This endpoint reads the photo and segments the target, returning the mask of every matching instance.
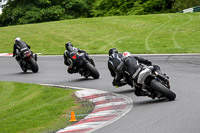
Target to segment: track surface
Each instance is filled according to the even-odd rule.
[[[177,94],[177,99],[171,102],[163,100],[153,100],[147,97],[136,97],[132,90],[129,86],[125,86],[120,88],[116,88],[112,87],[112,79],[109,72],[107,68],[107,56],[92,56],[100,73],[100,79],[95,80],[91,79],[86,79],[82,78],[79,74],[75,74],[71,75],[67,73],[67,67],[63,63],[63,56],[38,56],[38,63],[40,69],[38,73],[34,74],[30,72],[26,73],[23,73],[20,68],[16,61],[11,57],[0,57],[0,81],[13,81],[31,83],[38,83],[53,84],[98,89],[116,93],[125,95],[133,99],[133,109],[126,115],[117,121],[105,127],[94,132],[97,133],[165,133],[200,133],[200,102],[200,68],[199,70],[200,62],[200,55],[189,55],[187,56],[183,55],[179,56],[173,55],[148,56],[144,55],[143,57],[150,59],[154,64],[158,64],[163,72],[169,75],[171,83],[171,87],[173,91]]]

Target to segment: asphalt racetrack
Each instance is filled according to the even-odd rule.
[[[130,86],[125,86],[120,88],[116,88],[112,86],[112,78],[107,68],[107,62],[108,56],[90,56],[94,59],[96,66],[100,73],[100,79],[95,80],[91,79],[85,79],[78,74],[74,74],[72,75],[67,73],[67,67],[64,65],[62,56],[39,56],[38,58],[39,72],[34,74],[33,72],[23,73],[22,71],[14,58],[10,57],[0,57],[0,81],[13,81],[29,83],[36,83],[51,84],[71,86],[95,89],[103,90],[116,93],[125,95],[129,97],[133,100],[133,106],[132,110],[120,119],[94,132],[97,133],[200,133],[200,86],[200,55],[141,55],[141,56],[149,59],[155,64],[160,65],[162,72],[166,73],[170,78],[171,88],[177,95],[176,100],[170,102],[166,100],[153,100],[147,97],[136,97]]]

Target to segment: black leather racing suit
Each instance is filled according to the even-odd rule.
[[[129,56],[124,59],[124,64],[123,69],[124,73],[127,73],[128,75],[132,75],[132,78],[134,78],[134,81],[137,82],[137,78],[139,73],[140,73],[142,69],[142,65],[139,64],[141,63],[147,65],[147,66],[152,65],[151,61],[148,60],[141,57],[135,56]]]
[[[112,77],[114,77],[113,82],[112,81],[113,86],[119,87],[125,85],[126,85],[126,83],[124,79],[124,75],[122,70],[123,66],[123,55],[120,53],[113,53],[113,54],[109,56],[108,64],[108,68],[110,72]]]
[[[149,67],[152,71],[159,70],[157,69],[161,70],[160,69],[157,65],[153,65],[153,67],[151,61],[148,60],[141,57],[135,56],[129,56],[124,59],[123,71],[125,74],[126,75],[125,77],[128,78],[127,76],[131,76],[131,77],[135,83],[138,83],[138,77],[141,71],[143,71],[145,68],[140,64],[144,64],[148,66],[152,66],[151,68]],[[140,85],[142,86],[139,87],[133,84],[134,83],[128,83],[131,81],[126,82],[133,87],[134,85],[135,89],[135,93],[138,97],[139,96],[149,95],[141,89],[143,87],[141,83]]]
[[[13,48],[13,57],[16,56],[16,60],[19,61],[20,58],[23,53],[31,48],[29,45],[24,42],[20,40],[16,40],[14,45]]]

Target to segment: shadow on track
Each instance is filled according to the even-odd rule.
[[[4,75],[11,75],[9,76],[16,75],[23,75],[36,74],[32,72],[17,72],[19,73],[15,73],[3,74]]]
[[[79,82],[92,81],[97,79],[89,78],[79,78],[81,79],[68,80],[68,82]]]
[[[114,93],[121,94],[125,94],[133,92],[134,94],[134,90],[132,89],[128,89],[126,90],[118,91],[114,91]]]
[[[135,105],[145,105],[156,104],[166,102],[170,102],[166,99],[154,99],[156,100],[151,99],[149,100],[137,102],[132,103]]]

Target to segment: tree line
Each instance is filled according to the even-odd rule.
[[[15,25],[20,24],[35,23],[51,21],[67,19],[94,17],[110,16],[117,15],[141,15],[148,14],[176,12],[187,8],[200,5],[200,0],[8,0],[7,4],[3,6],[3,12],[0,16],[0,26]]]

